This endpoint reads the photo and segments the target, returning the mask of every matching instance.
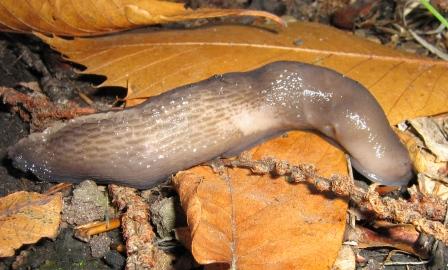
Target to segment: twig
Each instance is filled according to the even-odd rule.
[[[111,193],[114,203],[116,203],[120,210],[126,209],[126,212],[122,215],[121,220],[124,238],[126,239],[126,246],[127,256],[126,269],[167,269],[162,266],[171,262],[171,258],[166,254],[155,246],[156,237],[149,221],[149,216],[150,216],[148,204],[137,194],[136,189],[114,185],[109,185],[109,192]]]
[[[53,186],[43,194],[50,195],[54,194],[58,192],[63,192],[64,190],[72,187],[72,184],[70,183],[60,183]]]
[[[407,201],[401,198],[395,199],[388,197],[381,197],[375,190],[376,185],[371,185],[368,190],[355,186],[352,180],[347,176],[334,175],[329,178],[319,176],[314,166],[309,164],[292,165],[285,161],[269,158],[257,161],[249,158],[243,154],[239,158],[232,160],[222,160],[217,163],[213,163],[212,167],[219,170],[219,164],[229,167],[249,168],[254,174],[272,174],[276,176],[287,176],[290,182],[307,182],[314,185],[320,192],[330,191],[340,196],[349,196],[352,201],[356,203],[361,210],[374,213],[378,218],[391,220],[400,223],[405,223],[414,225],[418,231],[433,235],[436,238],[448,244],[448,230],[443,224],[447,207],[446,203],[435,198],[423,196],[422,194],[411,194],[411,198]]]
[[[383,264],[386,266],[393,266],[410,265],[424,265],[429,263],[429,261],[420,261],[418,262],[387,262]]]
[[[417,34],[417,33],[410,29],[408,29],[408,32],[412,35],[415,40],[432,53],[436,55],[440,58],[444,60],[448,60],[448,54],[444,53],[444,52],[428,42],[423,38]]]
[[[42,95],[38,95],[30,96],[19,92],[11,88],[4,87],[0,87],[0,97],[3,97],[3,102],[12,106],[12,110],[17,112],[23,120],[31,123],[32,130],[41,130],[48,126],[48,122],[52,120],[70,119],[82,115],[90,114],[96,112],[96,110],[92,108],[82,108],[75,104],[70,102],[63,105],[57,105],[47,99],[49,98]]]
[[[120,220],[117,218],[113,218],[112,220],[108,221],[98,221],[85,224],[75,227],[75,231],[74,234],[76,238],[88,243],[92,236],[96,235],[119,228],[121,224]]]

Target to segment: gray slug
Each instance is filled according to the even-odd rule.
[[[375,99],[362,85],[332,70],[298,62],[275,62],[252,71],[216,75],[206,80],[180,87],[151,98],[141,105],[120,111],[112,111],[80,117],[51,127],[40,133],[34,133],[18,142],[9,152],[15,166],[25,171],[29,170],[43,180],[78,182],[88,178],[105,183],[116,183],[141,188],[148,188],[157,184],[171,174],[220,156],[231,156],[261,141],[289,130],[300,129],[316,130],[341,146],[351,155],[352,163],[357,170],[371,180],[388,185],[405,185],[412,176],[411,162],[407,151],[391,128],[383,111]]]

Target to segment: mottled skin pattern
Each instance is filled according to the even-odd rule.
[[[372,180],[385,184],[396,185],[405,185],[413,173],[408,154],[389,125],[383,111],[370,93],[360,84],[329,69],[296,62],[275,62],[249,72],[218,75],[203,81],[177,88],[155,97],[136,107],[117,112],[107,112],[81,117],[49,128],[42,133],[32,134],[10,149],[9,154],[15,165],[23,170],[29,170],[42,179],[53,181],[65,181],[76,182],[86,179],[93,179],[99,182],[123,184],[139,188],[152,187],[171,174],[217,157],[233,155],[265,139],[288,130],[299,129],[317,130],[339,144],[351,155],[353,163],[358,170]]]

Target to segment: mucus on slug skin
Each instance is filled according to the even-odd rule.
[[[138,106],[120,111],[113,111],[84,116],[50,127],[43,132],[32,134],[9,149],[9,155],[18,168],[31,171],[41,179],[52,181],[66,181],[75,182],[90,179],[105,183],[116,183],[141,188],[148,188],[157,184],[167,176],[222,155],[235,154],[261,141],[286,131],[295,129],[315,130],[334,141],[349,153],[356,169],[371,180],[388,185],[405,185],[412,176],[412,165],[407,151],[391,128],[383,111],[373,96],[359,83],[329,69],[304,63],[283,61],[268,64],[252,71],[228,73],[174,89],[152,98]]]

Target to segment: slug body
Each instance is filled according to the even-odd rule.
[[[275,62],[249,72],[217,75],[203,81],[177,88],[155,97],[138,106],[117,112],[113,111],[80,117],[52,127],[23,139],[8,151],[15,165],[23,170],[29,170],[43,180],[77,182],[87,179],[108,183],[117,183],[140,188],[152,187],[171,174],[223,155],[233,155],[263,140],[288,130],[301,129],[316,130],[336,142],[348,152],[356,169],[371,180],[390,185],[405,185],[412,176],[412,169],[408,153],[391,128],[382,109],[371,94],[360,84],[332,70],[298,62]]]

